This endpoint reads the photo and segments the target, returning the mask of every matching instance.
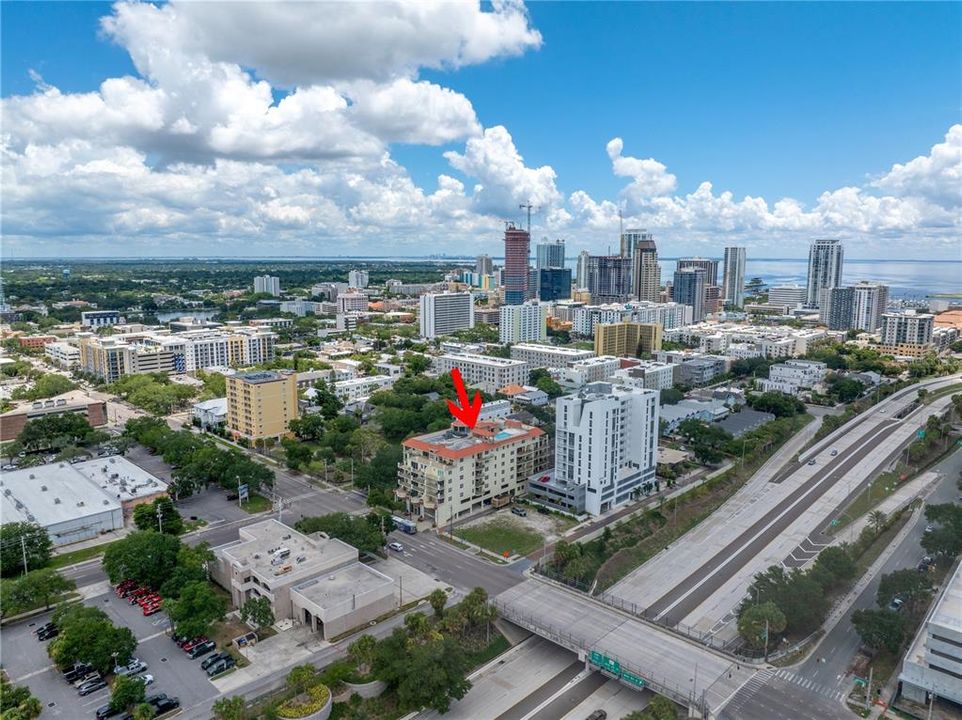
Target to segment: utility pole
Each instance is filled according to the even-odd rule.
[[[868,683],[866,689],[866,709],[870,708],[871,704],[871,691],[873,679],[873,671],[874,669],[871,665],[869,674]]]
[[[163,526],[162,528],[163,516],[162,509],[160,506],[156,506],[156,513],[158,521],[159,533],[163,534]]]
[[[769,632],[769,621],[766,617],[765,626],[765,640],[764,659],[766,663],[768,660],[768,654]]]
[[[927,712],[927,716],[926,720],[930,720],[932,719],[934,700],[934,693],[929,692],[929,704]]]
[[[21,535],[20,540],[21,544],[22,556],[24,571],[24,575],[26,575],[28,571],[28,565],[25,539],[24,535]]]

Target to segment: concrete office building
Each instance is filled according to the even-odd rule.
[[[296,625],[307,626],[327,641],[365,625],[397,608],[398,596],[393,579],[359,562],[358,550],[340,540],[326,537],[321,534],[305,535],[271,518],[240,529],[238,540],[213,549],[215,559],[210,570],[211,578],[229,592],[233,606],[241,608],[252,598],[267,598],[277,621],[292,620]]]
[[[809,256],[806,297],[806,306],[812,308],[819,308],[824,290],[841,286],[844,249],[840,239],[818,239],[811,244]]]
[[[565,264],[565,245],[563,239],[559,239],[553,242],[544,242],[536,244],[535,248],[536,252],[536,269],[564,268]]]
[[[609,355],[619,357],[623,356],[634,357],[640,354],[650,354],[661,349],[663,327],[659,324],[653,323],[619,322],[620,323],[600,324],[596,325],[594,331],[594,350],[597,355]]]
[[[106,402],[93,400],[84,391],[73,390],[63,394],[41,400],[16,402],[12,409],[0,414],[0,441],[4,442],[16,439],[28,421],[51,415],[73,414],[83,416],[92,427],[99,427],[107,424]]]
[[[228,406],[227,419],[227,429],[233,436],[255,441],[267,438],[279,438],[287,434],[289,421],[298,417],[296,376],[291,373],[285,374],[269,371],[260,371],[226,376]]]
[[[474,297],[469,291],[458,293],[430,293],[420,296],[420,310],[419,319],[421,336],[429,339],[444,335],[448,335],[460,330],[473,328],[475,323],[474,306]]]
[[[398,486],[395,496],[420,518],[430,520],[440,527],[453,520],[493,507],[501,507],[525,492],[527,478],[546,469],[548,465],[548,437],[542,430],[513,420],[502,419],[491,421],[479,421],[473,430],[457,424],[446,430],[413,437],[402,442],[403,457],[398,467]]]
[[[928,705],[936,700],[947,700],[955,704],[956,712],[962,703],[962,565],[956,563],[954,571],[944,584],[904,658],[899,679],[902,689],[902,696],[922,706]],[[940,712],[938,717],[948,717]]]
[[[706,269],[699,267],[680,267],[674,274],[672,298],[674,302],[692,307],[692,322],[697,323],[702,321],[705,316],[706,290]]]
[[[493,393],[508,385],[523,385],[527,383],[530,369],[527,363],[517,360],[468,353],[464,354],[446,354],[434,359],[433,369],[440,374],[450,373],[453,368],[457,367],[466,385],[479,388],[485,392]]]
[[[529,285],[529,268],[530,236],[528,232],[509,224],[504,233],[504,251],[505,261],[502,276],[502,281],[504,288],[504,303],[508,305],[518,305],[531,298],[531,289]]]
[[[691,257],[689,258],[681,258],[676,261],[676,271],[680,270],[697,269],[703,270],[705,274],[705,285],[718,286],[718,260],[714,259],[698,257]]]
[[[336,302],[337,313],[366,312],[369,306],[369,301],[368,296],[362,293],[354,293],[348,292],[337,294]]]
[[[936,316],[928,313],[920,313],[911,310],[897,313],[883,313],[880,337],[880,351],[902,357],[922,357],[933,348],[934,321]]]
[[[589,256],[587,266],[587,287],[593,303],[617,303],[627,301],[631,294],[631,258],[616,256]]]
[[[769,305],[782,306],[790,308],[796,308],[801,307],[806,303],[807,295],[807,288],[797,285],[772,286],[769,291],[768,302]]]
[[[279,296],[281,293],[280,281],[278,277],[266,275],[264,276],[255,276],[254,281],[254,292],[258,294],[268,294],[275,297]]]
[[[512,346],[510,351],[512,359],[524,362],[531,368],[559,369],[567,366],[574,362],[594,357],[595,353],[589,350],[538,344],[519,343]]]
[[[101,310],[99,311],[87,311],[81,312],[81,326],[85,328],[90,328],[95,330],[102,327],[107,327],[119,324],[122,320],[118,311],[112,310]]]
[[[559,398],[556,407],[555,465],[554,484],[584,488],[583,511],[597,515],[627,502],[642,484],[655,478],[659,409],[658,395],[656,391],[603,382],[589,384],[577,393]]]
[[[475,270],[476,274],[482,276],[488,276],[493,274],[493,263],[492,258],[488,255],[484,254],[477,256]]]
[[[35,523],[46,529],[53,545],[59,546],[96,538],[102,533],[123,529],[126,518],[131,515],[135,506],[143,502],[150,502],[167,492],[166,483],[122,457],[113,456],[79,463],[56,462],[3,473],[2,482],[3,492],[0,496],[0,514],[5,522],[26,522]]]
[[[560,385],[567,390],[577,390],[591,383],[602,381],[612,376],[620,367],[620,362],[618,358],[613,356],[598,356],[573,362],[563,368],[552,373]]]
[[[534,342],[543,342],[547,340],[547,320],[550,310],[550,305],[536,300],[531,300],[522,304],[504,305],[500,307],[499,330],[499,338],[501,343]]]
[[[627,231],[632,249],[632,296],[641,301],[658,302],[660,290],[660,267],[658,263],[657,249],[652,234],[642,229]]]
[[[638,364],[630,367],[617,370],[611,377],[611,382],[658,391],[672,388],[680,372],[679,365],[655,361],[642,361]]]
[[[349,271],[348,277],[348,285],[353,288],[364,289],[368,287],[369,283],[369,272],[366,270],[360,270],[357,269]]]
[[[726,247],[724,251],[724,260],[723,297],[726,304],[738,308],[742,307],[744,303],[744,293],[746,258],[746,247]]]

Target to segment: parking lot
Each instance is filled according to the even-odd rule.
[[[139,642],[135,656],[148,664],[146,672],[154,676],[154,682],[148,689],[148,694],[159,692],[178,698],[185,707],[214,697],[219,693],[200,667],[201,659],[192,660],[174,644],[167,633],[169,621],[163,613],[144,618],[139,606],[134,606],[110,592],[88,599],[85,604],[104,610],[115,624],[131,627]],[[53,666],[47,654],[47,642],[36,640],[34,629],[50,620],[50,613],[27,622],[3,627],[4,658],[3,667],[15,683],[28,685],[33,693],[44,704],[44,718],[93,718],[97,708],[109,702],[109,689],[103,689],[82,698]]]

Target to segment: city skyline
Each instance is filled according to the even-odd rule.
[[[230,255],[242,246],[246,256],[360,254],[377,241],[392,255],[479,254],[498,242],[505,219],[522,220],[519,204],[533,203],[532,242],[565,238],[569,256],[618,243],[619,208],[626,227],[646,227],[672,255],[718,255],[725,245],[746,246],[749,256],[803,257],[812,238],[843,238],[851,258],[958,258],[962,149],[958,88],[950,82],[961,55],[950,29],[958,25],[959,6],[701,6],[615,5],[590,13],[578,5],[497,4],[488,11],[466,3],[446,17],[437,8],[416,17],[405,4],[390,7],[397,16],[389,51],[338,55],[338,39],[304,33],[319,6],[304,3],[289,15],[255,3],[242,5],[228,39],[212,32],[217,15],[194,4],[8,6],[4,22],[5,256],[22,257]],[[570,32],[573,19],[588,39],[606,33],[661,37],[644,63],[608,42],[584,52]],[[802,64],[790,49],[860,27],[848,68],[831,55],[808,54]],[[762,84],[702,72],[706,53],[738,70],[754,67]],[[582,85],[590,86],[595,107],[618,106],[634,118],[602,120],[572,110],[586,99]],[[337,8],[349,36],[361,37],[371,23],[360,5]],[[540,100],[562,66],[584,69],[568,91]],[[914,60],[914,71],[880,51],[894,36]],[[835,102],[855,82],[870,82],[856,104]],[[280,34],[290,38],[283,57],[271,50]],[[706,32],[712,21],[743,39]],[[682,40],[687,33],[708,43],[703,51]],[[721,90],[733,93],[724,108],[711,98]],[[187,63],[199,70],[189,80],[176,70]],[[665,47],[673,41],[683,50],[669,62]],[[689,72],[687,83],[668,82],[679,71]],[[612,84],[580,80],[612,76]],[[813,109],[811,92],[827,101]]]

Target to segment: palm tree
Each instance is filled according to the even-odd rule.
[[[869,524],[874,528],[876,535],[880,534],[886,522],[887,518],[884,512],[880,510],[875,510],[869,513],[868,520]]]

